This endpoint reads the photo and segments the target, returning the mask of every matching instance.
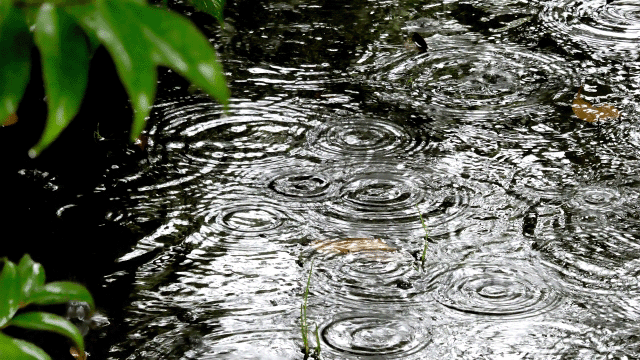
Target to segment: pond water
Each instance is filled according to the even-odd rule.
[[[110,325],[91,331],[93,357],[111,359],[303,359],[299,312],[309,271],[313,263],[307,311],[311,330],[318,327],[323,359],[632,359],[640,357],[640,46],[640,3],[630,0],[492,1],[291,1],[287,2],[229,1],[223,30],[213,23],[206,26],[219,51],[233,94],[228,111],[166,74],[149,130],[149,144],[139,168],[95,190],[111,197],[107,221],[138,229],[140,240],[119,254],[112,271],[103,276],[104,293],[127,294],[115,303],[96,299]],[[581,99],[593,108],[610,105],[620,116],[589,123],[575,115],[572,104],[582,86]],[[416,266],[425,241],[420,212],[430,235],[424,266]],[[420,54],[410,40],[414,31],[424,37],[429,49]],[[330,240],[356,239],[350,250],[332,249]],[[368,252],[366,238],[378,239]]]

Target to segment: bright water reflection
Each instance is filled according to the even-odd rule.
[[[118,180],[124,195],[112,197],[120,211],[109,218],[142,230],[144,237],[119,260],[123,269],[105,277],[105,286],[122,291],[120,278],[133,278],[124,309],[110,311],[119,332],[103,339],[106,359],[302,359],[298,312],[310,263],[314,263],[308,311],[310,323],[318,325],[324,359],[606,359],[640,358],[640,233],[640,131],[637,105],[640,100],[640,7],[630,0],[508,2],[476,0],[458,2],[398,1],[331,3],[321,1],[280,3],[232,2],[228,6],[228,27],[218,36],[234,96],[227,113],[208,99],[167,85],[163,100],[155,109],[147,164],[137,173]],[[594,125],[575,117],[570,106],[581,84],[584,98],[594,105],[607,103],[622,111],[620,120]],[[310,243],[349,238],[378,238],[390,247],[381,254],[321,252]],[[424,268],[415,267],[424,234],[416,209],[421,212],[429,229],[430,241]],[[430,50],[421,54],[404,46],[413,31],[425,37]]]

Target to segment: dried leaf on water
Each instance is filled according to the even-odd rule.
[[[87,353],[83,351],[78,350],[76,347],[71,347],[70,350],[70,354],[77,360],[86,360],[87,358]]]
[[[321,240],[317,240],[311,243],[311,246],[319,252],[339,254],[346,254],[358,252],[375,252],[379,251],[388,252],[395,252],[397,249],[388,245],[383,241],[379,239],[369,238],[346,238],[346,239],[322,241]]]
[[[143,152],[148,144],[148,136],[143,134],[142,134],[136,138],[134,142],[135,145],[139,147]]]
[[[15,113],[10,115],[7,118],[6,117],[2,123],[2,126],[8,126],[16,124],[18,122],[18,118],[16,114]]]
[[[517,27],[531,20],[532,18],[531,16],[527,16],[507,23],[503,27],[496,29],[490,29],[490,31],[496,33],[500,32],[504,32]]]
[[[582,86],[577,94],[577,95],[572,104],[573,111],[576,116],[581,119],[591,123],[601,120],[611,120],[619,117],[619,113],[617,109],[610,105],[593,106],[591,103],[581,98]]]

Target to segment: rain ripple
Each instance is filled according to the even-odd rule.
[[[321,333],[322,341],[328,346],[323,348],[332,355],[336,355],[340,358],[378,358],[382,356],[386,358],[406,358],[419,353],[430,343],[430,332],[420,317],[402,312],[394,313],[377,312],[375,313],[345,313],[337,315],[333,321],[322,328]]]
[[[429,144],[429,137],[423,126],[403,126],[386,120],[373,118],[354,119],[326,122],[307,134],[307,145],[312,153],[316,154],[320,157],[330,159],[337,156],[360,157],[398,155],[399,154],[406,155],[421,151]]]
[[[635,206],[640,198],[640,193],[633,189],[623,187],[585,186],[572,191],[571,197],[563,207],[557,209],[564,223],[558,228],[539,226],[537,242],[536,246],[551,265],[557,268],[566,287],[582,293],[604,293],[613,294],[622,289],[635,293],[640,291],[636,269],[640,244],[638,240],[638,212]]]
[[[395,89],[403,89],[409,93],[406,97],[422,103],[428,103],[441,108],[459,112],[473,110],[485,111],[505,108],[514,109],[538,108],[541,100],[550,99],[567,86],[573,86],[574,72],[563,59],[547,54],[536,54],[522,48],[497,44],[483,44],[473,37],[465,36],[441,37],[435,36],[427,40],[431,49],[428,53],[415,56],[405,55],[391,57],[393,61],[362,66],[360,70],[369,74],[370,81],[375,85],[391,86]]]
[[[564,0],[549,3],[542,11],[539,16],[544,25],[556,36],[579,41],[596,51],[629,50],[637,52],[637,48],[640,43],[640,5],[637,1],[629,0],[597,1]]]
[[[271,240],[276,237],[279,243],[300,239],[303,235],[303,219],[297,214],[286,207],[264,198],[258,197],[248,197],[241,199],[223,199],[224,203],[219,206],[213,204],[208,213],[204,215],[204,223],[199,233],[208,239],[220,239],[218,244],[230,249],[236,249],[241,252],[251,251],[257,253],[279,249],[278,245]]]
[[[434,269],[430,271],[433,275],[429,285],[435,300],[445,307],[453,311],[454,315],[490,316],[505,319],[517,319],[535,316],[551,311],[560,304],[562,297],[551,278],[544,276],[544,269],[523,261],[519,262],[513,261],[507,264],[474,261]]]
[[[423,214],[429,228],[445,225],[450,231],[464,227],[464,220],[469,214],[467,210],[475,194],[475,190],[458,183],[456,179],[434,171],[422,174],[413,171],[381,164],[374,166],[368,164],[358,169],[347,172],[338,176],[341,180],[341,185],[338,191],[337,199],[326,204],[323,215],[331,222],[341,227],[351,228],[355,223],[360,229],[380,231],[397,230],[408,230],[420,228],[416,205]]]
[[[324,250],[331,247],[332,241],[325,241],[317,249],[318,253],[312,256],[316,264],[313,276],[313,293],[326,301],[354,309],[360,309],[365,305],[378,306],[382,305],[386,308],[402,307],[411,304],[422,304],[426,301],[424,293],[419,290],[420,286],[414,286],[420,280],[420,276],[413,268],[415,259],[407,252],[399,249],[386,248],[382,250],[372,247],[371,249],[365,248],[345,254]]]
[[[272,177],[267,181],[266,187],[270,190],[272,194],[281,199],[302,203],[321,201],[333,195],[335,191],[336,186],[335,182],[330,175],[318,171],[301,169],[285,169],[279,170],[279,174]]]
[[[223,108],[207,99],[183,99],[178,102],[169,102],[157,106],[163,119],[153,131],[154,146],[150,150],[151,158],[168,159],[177,158],[182,160],[174,160],[193,168],[193,172],[198,172],[200,168],[232,163],[259,164],[275,164],[297,144],[303,142],[307,128],[304,124],[302,110],[284,98],[273,97],[268,100],[256,101],[237,99],[229,105],[229,113],[223,113]]]

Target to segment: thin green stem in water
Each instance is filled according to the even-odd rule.
[[[416,205],[422,226],[425,232],[425,236],[424,237],[425,239],[423,251],[421,257],[421,261],[423,265],[426,257],[426,253],[428,245],[428,230],[421,213],[420,210],[417,205]]]
[[[309,355],[308,330],[307,313],[308,293],[309,295],[310,282],[312,274],[313,264],[313,260],[310,267],[310,268],[306,286],[305,291],[303,297],[303,303],[301,306],[301,326],[302,338],[305,350],[305,355]],[[318,346],[319,349],[319,343]]]

